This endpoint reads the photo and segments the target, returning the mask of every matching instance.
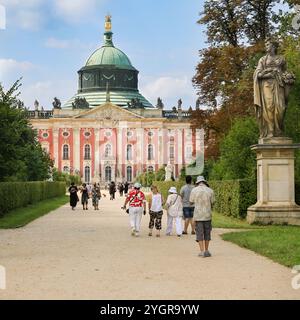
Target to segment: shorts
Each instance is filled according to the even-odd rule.
[[[211,220],[207,221],[196,221],[195,224],[196,242],[202,241],[210,241],[211,239],[212,224]]]
[[[194,207],[183,207],[183,218],[186,219],[192,219],[193,217],[194,211]]]

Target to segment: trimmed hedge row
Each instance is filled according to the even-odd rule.
[[[209,181],[210,187],[214,190],[215,194],[216,201],[214,206],[214,210],[224,215],[230,216],[243,219],[247,216],[247,208],[252,205],[256,203],[257,199],[257,186],[255,180],[242,179],[244,180],[231,180],[213,181]],[[178,192],[185,182],[179,181],[174,182],[172,181],[163,182],[159,181],[154,182],[154,183],[165,198],[167,197],[169,188],[172,186],[176,187]],[[296,182],[295,187],[295,195],[296,201],[300,206],[300,182]]]
[[[0,217],[12,210],[18,208],[27,206],[27,205],[36,203],[42,200],[53,198],[59,196],[64,195],[66,191],[66,187],[65,182],[15,182],[11,183],[7,182],[0,182]]]

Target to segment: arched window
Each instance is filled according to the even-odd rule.
[[[133,145],[129,144],[127,146],[127,154],[126,152],[127,156],[127,160],[132,160],[132,146]]]
[[[63,172],[69,172],[69,167],[68,166],[64,166],[63,168]]]
[[[84,159],[87,160],[91,159],[91,149],[89,144],[86,144],[84,148]]]
[[[148,172],[153,173],[154,171],[154,167],[153,166],[149,166],[148,168]]]
[[[129,166],[127,168],[127,181],[130,182],[132,181],[132,168],[133,167]]]
[[[68,160],[69,158],[69,146],[68,145],[64,145],[63,148],[63,160]]]
[[[86,183],[90,183],[90,168],[91,167],[87,166],[85,168],[85,181]]]
[[[174,160],[174,145],[171,145],[169,149],[169,158],[172,160]]]
[[[105,147],[105,157],[107,157],[111,156],[112,152],[112,148],[111,144],[107,144]]]
[[[154,159],[153,146],[154,145],[150,144],[148,146],[148,160],[153,160]]]
[[[111,180],[112,176],[112,171],[110,166],[106,166],[105,169],[105,180],[106,182],[110,182],[112,179]]]

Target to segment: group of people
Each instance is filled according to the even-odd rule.
[[[83,206],[83,210],[88,210],[88,202],[89,198],[92,198],[92,202],[94,209],[95,210],[99,210],[99,202],[102,196],[101,191],[100,184],[98,183],[94,183],[93,185],[84,183],[82,185],[78,190],[77,186],[72,182],[70,188],[69,187],[70,199],[70,205],[73,211],[76,207],[78,202],[79,202],[78,191],[80,191],[81,195],[81,202]]]
[[[113,181],[107,185],[106,184],[105,189],[108,189],[109,191],[110,196],[110,200],[115,200],[115,195],[118,190],[121,198],[122,197],[124,193],[126,197],[127,196],[130,185],[127,181],[124,183],[119,183],[116,185],[117,184]]]
[[[168,192],[169,193],[166,202],[156,186],[151,186],[151,194],[148,200],[149,214],[150,218],[149,225],[149,231],[148,235],[152,237],[154,226],[156,230],[156,237],[160,237],[162,227],[163,205],[167,211],[167,220],[166,235],[171,237],[174,221],[175,223],[175,231],[178,237],[187,234],[189,225],[191,225],[191,234],[196,234],[196,241],[198,242],[200,251],[198,256],[205,257],[210,257],[209,247],[209,243],[211,239],[212,222],[212,207],[215,200],[214,193],[203,176],[198,176],[194,187],[192,184],[192,176],[186,176],[186,183],[178,193],[176,187],[171,187]],[[145,195],[141,190],[141,185],[137,182],[126,198],[122,209],[126,210],[129,215],[131,230],[131,235],[138,237],[141,225],[142,215],[146,215],[147,203]],[[184,220],[184,226],[183,228],[182,217]],[[129,207],[127,210],[127,204]]]

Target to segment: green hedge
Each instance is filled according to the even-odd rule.
[[[8,212],[14,209],[27,206],[27,205],[36,203],[42,200],[53,198],[59,196],[64,195],[66,191],[66,187],[65,182],[15,182],[11,183],[7,182],[0,182],[0,217],[5,215]]]
[[[213,181],[209,181],[209,186],[213,189],[215,193],[216,201],[214,206],[214,210],[224,215],[230,216],[243,219],[247,216],[247,208],[252,205],[256,203],[257,199],[257,186],[255,180],[242,179],[244,180],[231,180]],[[181,181],[175,181],[177,182],[169,181],[165,182],[157,181],[153,183],[155,184],[164,197],[167,197],[169,188],[172,186],[176,187],[178,192],[185,183]],[[295,187],[295,195],[296,201],[300,206],[300,182],[296,182]]]

